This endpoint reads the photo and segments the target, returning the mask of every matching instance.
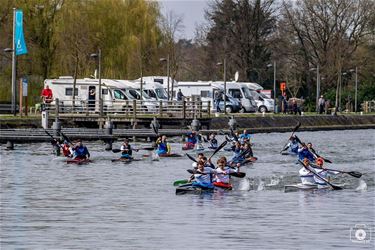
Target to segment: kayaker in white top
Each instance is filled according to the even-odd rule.
[[[314,178],[314,176],[312,172],[303,167],[299,170],[300,180],[301,178],[301,183],[307,185],[316,185]],[[304,157],[303,162],[305,166],[310,166],[310,161],[306,158],[305,159]]]
[[[225,157],[221,157],[217,162],[218,166],[215,172],[216,172],[214,182],[214,186],[229,188],[233,188],[232,187],[230,183],[230,173],[234,173],[239,171],[239,167],[234,169],[230,168],[227,166],[227,162]]]
[[[320,158],[317,158],[315,162],[316,162],[315,168],[313,169],[317,175],[318,174],[321,177],[329,182],[331,181],[331,176],[339,174],[339,172],[334,171],[326,170],[324,166],[323,167],[324,162],[323,158],[319,157]],[[318,177],[314,175],[314,180],[317,185],[321,188],[327,186],[328,184],[324,181]]]

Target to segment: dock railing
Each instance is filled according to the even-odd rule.
[[[128,118],[131,119],[147,117],[168,118],[206,118],[210,117],[211,109],[210,101],[193,101],[189,100],[177,101],[159,101],[129,100],[127,101],[103,101],[103,112],[105,116],[110,117]],[[99,111],[99,101],[75,100],[75,104],[73,107],[71,100],[66,100],[56,99],[53,103],[44,105],[43,109],[49,111],[50,115],[54,115],[62,117],[67,116],[89,116],[98,117],[100,112]]]

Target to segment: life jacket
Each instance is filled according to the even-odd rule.
[[[302,159],[306,158],[310,161],[313,162],[315,159],[313,154],[307,149],[302,149],[302,150],[298,152],[298,156],[300,160],[304,160]]]
[[[127,150],[124,152],[122,152],[122,156],[127,155],[131,156],[132,154],[132,150],[130,145],[128,143],[127,147],[126,145],[122,145],[121,147],[121,151]]]
[[[166,142],[160,142],[158,145],[158,151],[160,152],[167,153],[168,151],[168,143]]]
[[[68,145],[64,144],[63,144],[62,148],[64,156],[66,156],[66,157],[70,155],[71,154],[70,147]]]

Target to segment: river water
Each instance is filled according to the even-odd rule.
[[[248,174],[246,178],[234,180],[236,190],[202,195],[189,194],[176,196],[172,183],[176,180],[190,177],[186,170],[192,167],[187,157],[164,159],[152,162],[150,158],[129,164],[111,162],[118,154],[103,151],[104,145],[100,142],[87,142],[94,162],[87,165],[67,165],[63,158],[52,155],[51,145],[47,143],[26,145],[16,145],[16,151],[7,151],[1,146],[0,191],[0,249],[7,249],[292,249],[374,249],[375,236],[374,223],[375,217],[374,156],[375,130],[304,132],[298,133],[301,139],[312,142],[320,154],[334,162],[329,167],[342,170],[355,170],[364,173],[361,179],[343,175],[334,179],[336,184],[345,184],[345,189],[340,191],[314,191],[284,192],[283,185],[299,183],[298,172],[299,168],[294,157],[278,154],[291,133],[254,134],[254,154],[260,159],[255,164],[241,168]],[[372,228],[372,241],[365,243],[351,242],[358,224],[364,225],[368,236]],[[172,143],[173,152],[181,153],[181,143]],[[134,155],[140,157],[147,151],[140,151]],[[118,141],[113,147],[120,147]],[[217,154],[229,155],[225,152]]]

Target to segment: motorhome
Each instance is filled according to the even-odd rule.
[[[264,93],[270,93],[270,91],[266,90],[263,89],[263,87],[256,83],[247,82],[243,82],[241,83],[247,85],[250,90],[253,97],[257,105],[258,109],[258,111],[262,113],[265,112],[273,112],[274,110],[274,100],[269,96],[271,95],[267,95]]]
[[[168,77],[164,76],[144,76],[143,78],[142,76],[143,86],[143,91],[149,95],[150,97],[155,98],[158,100],[168,100]],[[178,82],[170,77],[169,78],[169,92],[172,97],[176,97],[176,90],[171,86],[175,86]],[[141,78],[139,78],[134,81],[141,81]],[[172,90],[173,88],[173,92],[172,94]]]
[[[142,78],[142,83],[143,81],[142,88],[142,92],[151,98],[152,98],[159,101],[167,101],[168,99],[166,90],[165,90],[163,85],[158,82],[154,82],[152,79],[146,78]],[[141,78],[139,78],[135,80],[130,81],[134,83],[134,88],[140,91],[141,85],[140,87]]]
[[[249,88],[248,88],[246,84],[235,82],[226,82],[226,92],[234,98],[235,98],[241,102],[242,106],[242,112],[254,112],[258,111],[257,104],[254,99]],[[212,85],[217,87],[223,90],[224,88],[224,82],[220,81],[218,82],[212,82]]]
[[[211,109],[215,109],[214,97],[217,92],[222,92],[221,88],[211,82],[205,82],[201,81],[195,82],[183,82],[179,81],[174,87],[178,92],[179,88],[185,97],[199,97],[201,101],[206,102],[210,102]],[[226,111],[229,113],[238,112],[243,109],[241,103],[234,98],[229,95],[226,95]],[[224,102],[223,100],[219,102],[219,106],[221,110],[224,110]]]
[[[120,80],[105,79],[101,79],[102,97],[104,110],[125,110],[132,104],[128,102],[136,99],[127,92],[131,87],[126,85],[125,83]],[[74,95],[75,107],[87,108],[93,111],[99,111],[99,79],[83,78],[85,79],[76,79]],[[65,106],[73,106],[73,86],[74,78],[70,76],[63,76],[56,79],[46,79],[44,82],[44,86],[48,85],[52,91],[54,98],[59,98],[60,105]],[[150,106],[146,106],[147,102],[142,102],[142,108],[148,111],[156,110],[156,103],[149,103]]]

